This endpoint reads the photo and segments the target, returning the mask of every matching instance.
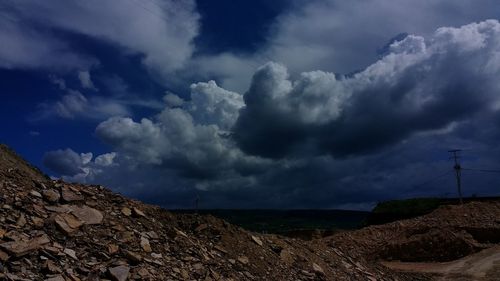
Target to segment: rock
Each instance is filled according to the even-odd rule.
[[[324,275],[325,273],[323,269],[317,264],[316,263],[312,263],[312,267],[314,272],[318,274]]]
[[[196,227],[195,231],[198,232],[200,232],[208,228],[208,225],[206,224],[201,224],[197,227]]]
[[[177,234],[186,238],[188,238],[188,235],[182,231],[175,228],[176,234]]]
[[[133,212],[134,216],[139,217],[146,217],[146,215],[139,209],[134,207],[133,210]]]
[[[24,227],[25,226],[27,222],[25,216],[22,214],[21,214],[16,222],[16,226],[20,228]]]
[[[57,247],[53,247],[48,245],[47,245],[42,248],[51,254],[56,255],[62,254],[61,253],[62,249]]]
[[[146,268],[142,268],[138,270],[137,274],[142,278],[141,280],[145,279],[147,280],[151,279],[151,275],[147,269]]]
[[[30,253],[37,250],[44,245],[51,242],[50,241],[49,237],[45,234],[42,235],[27,241],[18,241],[8,242],[0,244],[0,248],[4,249],[7,252],[11,254],[16,257],[20,257]]]
[[[118,252],[119,250],[119,246],[115,244],[108,244],[107,249],[108,247],[108,253],[110,254],[114,254]]]
[[[155,258],[156,259],[160,259],[164,256],[160,253],[151,253],[151,257]]]
[[[66,202],[71,202],[80,201],[84,200],[84,197],[74,192],[68,188],[66,187],[62,187],[62,199]]]
[[[62,271],[52,260],[48,260],[44,263],[43,268],[43,270],[48,273],[53,274],[57,273],[61,273]]]
[[[35,181],[35,185],[40,188],[44,189],[48,189],[47,188],[44,183],[43,183],[39,181]]]
[[[44,225],[44,221],[45,223],[44,219],[37,217],[31,217],[31,220],[33,224],[36,228],[42,228]]]
[[[152,250],[148,239],[144,237],[141,237],[140,244],[144,251],[148,253],[152,252]]]
[[[263,243],[260,238],[257,237],[252,235],[251,237],[254,242],[260,246],[263,246]]]
[[[333,250],[338,256],[343,257],[344,257],[344,254],[339,249],[335,248],[333,248]]]
[[[71,235],[79,229],[83,224],[83,222],[77,218],[77,217],[72,214],[66,213],[60,213],[54,217],[54,221],[58,228],[66,234]]]
[[[135,236],[133,232],[127,231],[123,231],[125,232],[120,232],[118,236],[120,242],[127,243],[133,240],[135,240]]]
[[[75,216],[86,225],[100,224],[103,220],[103,216],[101,212],[93,208],[84,205],[81,207],[75,205],[66,206],[74,216]]]
[[[108,271],[109,274],[111,279],[115,281],[126,281],[128,278],[130,269],[128,266],[122,265],[121,266],[113,267],[114,268],[109,268]]]
[[[292,265],[294,261],[294,259],[291,252],[289,250],[285,249],[282,249],[280,253],[280,259],[287,264]]]
[[[45,279],[43,280],[46,281],[65,281],[64,277],[60,275],[57,275],[57,276]]]
[[[307,276],[309,280],[310,279],[315,279],[316,275],[315,273],[311,273],[311,272],[305,270],[301,270],[301,274]]]
[[[213,249],[215,249],[223,253],[228,254],[228,252],[222,247],[218,245],[217,245],[213,247],[215,248]]]
[[[5,235],[6,231],[5,229],[0,228],[0,239],[3,239],[4,235]]]
[[[0,276],[1,280],[5,280],[22,281],[31,281],[33,280],[29,279],[22,278],[14,274],[9,273],[5,273],[5,274],[0,273]]]
[[[69,212],[69,209],[66,207],[69,205],[64,205],[60,206],[44,206],[45,209],[52,212],[60,213],[64,213]]]
[[[76,253],[74,250],[67,248],[65,248],[63,252],[70,257],[76,260],[78,260],[78,256],[77,258]]]
[[[126,216],[131,216],[132,214],[132,213],[131,209],[127,208],[128,207],[123,207],[121,210],[122,213]]]
[[[239,262],[245,265],[249,263],[249,261],[248,257],[244,256],[239,256],[237,259]]]
[[[345,261],[342,260],[342,265],[347,269],[351,269],[353,266],[349,263]]]
[[[113,226],[111,228],[119,232],[125,231],[126,229],[123,225],[118,223],[117,221],[113,220],[109,224]],[[114,212],[110,212],[111,215],[114,216],[117,214]]]
[[[30,239],[31,238],[27,235],[23,233],[18,232],[13,230],[14,231],[10,231],[6,233],[5,232],[4,238],[9,240],[16,241],[26,241]]]
[[[154,231],[148,231],[150,232],[145,232],[144,234],[151,239],[159,239],[159,238],[158,234]]]
[[[42,195],[45,200],[51,203],[55,203],[59,201],[60,197],[61,197],[59,192],[55,190],[51,189],[46,190],[42,191]]]
[[[37,191],[36,190],[32,190],[30,193],[31,195],[35,197],[42,198],[42,194],[41,194]]]
[[[125,253],[125,257],[129,260],[134,263],[140,263],[142,260],[142,256],[137,253],[130,251],[126,250]]]
[[[181,269],[181,273],[180,273],[182,278],[185,280],[189,280],[190,277],[189,274],[185,269]]]
[[[215,271],[211,270],[210,269],[211,274],[215,280],[219,280],[221,278],[220,274]]]
[[[202,263],[197,263],[193,265],[193,268],[196,270],[202,270],[204,267]]]
[[[9,255],[1,250],[0,251],[0,261],[4,262],[8,260],[9,259]]]

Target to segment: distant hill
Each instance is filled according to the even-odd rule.
[[[362,227],[366,219],[370,213],[363,211],[337,210],[320,210],[308,209],[302,210],[298,209],[290,210],[243,209],[203,209],[198,211],[192,210],[170,210],[175,213],[191,213],[208,214],[225,220],[248,230],[263,233],[277,234],[304,239],[312,239],[327,236],[342,230],[353,230]]]
[[[371,213],[366,217],[365,225],[371,225],[382,224],[404,219],[409,219],[428,214],[437,209],[438,207],[448,205],[456,205],[460,203],[459,198],[413,198],[411,199],[391,200],[378,203]],[[467,197],[462,199],[464,203],[473,202],[479,202],[500,201],[500,197]]]

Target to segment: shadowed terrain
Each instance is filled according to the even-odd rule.
[[[192,214],[174,214],[163,209],[126,198],[98,185],[83,185],[50,180],[2,144],[0,151],[0,278],[8,280],[156,280],[435,280],[448,276],[449,272],[427,270],[413,270],[409,263],[449,262],[454,271],[461,259],[485,260],[492,265],[496,264],[496,253],[493,246],[500,241],[500,202],[474,202],[459,206],[444,206],[422,217],[338,233],[327,237],[308,241],[271,234],[261,234],[245,230],[210,215]],[[466,270],[461,275],[468,280],[486,280],[494,266],[472,266],[470,275]],[[477,258],[485,249],[495,254]]]

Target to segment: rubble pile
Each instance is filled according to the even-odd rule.
[[[368,228],[357,231],[337,234],[330,237],[308,241],[249,232],[209,215],[183,214],[173,214],[161,208],[126,198],[98,185],[83,185],[50,180],[35,168],[29,165],[6,146],[0,145],[0,280],[48,280],[52,281],[103,280],[302,280],[430,280],[431,276],[394,272],[380,264],[379,259],[401,258],[395,254],[419,241],[415,237],[429,232],[420,228],[427,223],[431,227],[444,225],[452,231],[459,229],[469,235],[464,242],[473,252],[489,243],[487,234],[479,243],[470,229],[483,228],[485,219],[490,221],[488,225],[494,238],[500,216],[500,206],[495,205],[496,211],[491,217],[480,207],[472,205],[466,207],[482,213],[480,217],[473,216],[471,212],[459,212],[454,209],[437,211],[423,218],[421,222],[417,219]],[[456,212],[459,219],[442,220],[440,212]]]
[[[455,260],[493,246],[500,242],[500,202],[472,202],[462,205],[449,205],[443,206],[431,213],[417,218],[380,225],[367,227],[353,232],[340,233],[325,239],[329,245],[336,245],[347,250],[352,254],[358,257],[365,257],[371,260],[396,260],[410,262],[443,262]]]

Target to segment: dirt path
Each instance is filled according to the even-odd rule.
[[[449,281],[453,280],[460,281],[487,281],[500,280],[500,246],[496,246],[468,256],[461,259],[450,262],[440,263],[419,263],[397,262],[382,262],[382,264],[394,270],[401,271],[432,273],[436,274],[436,280],[445,281]]]

